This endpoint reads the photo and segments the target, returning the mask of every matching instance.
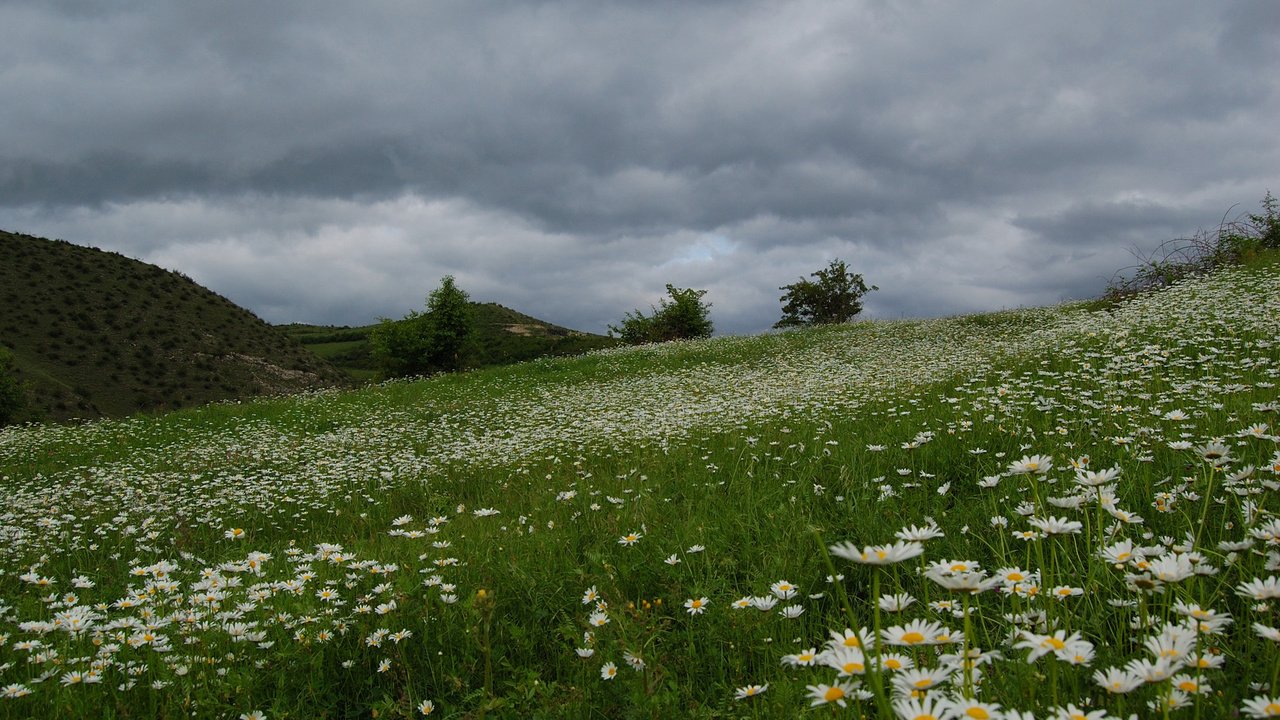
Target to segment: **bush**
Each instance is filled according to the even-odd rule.
[[[830,262],[828,267],[811,274],[817,281],[802,279],[798,282],[778,288],[787,292],[779,300],[784,303],[782,318],[773,327],[778,328],[849,322],[862,311],[861,297],[871,290],[879,290],[875,285],[868,287],[860,274],[850,273],[844,261],[837,259]]]
[[[701,301],[707,290],[681,289],[667,283],[666,288],[670,300],[663,298],[658,308],[651,307],[653,314],[647,317],[639,310],[627,314],[620,326],[609,325],[610,336],[616,334],[620,339],[629,344],[655,343],[683,339],[707,338],[713,333],[713,324],[708,317],[710,304]]]
[[[370,349],[383,377],[400,377],[461,369],[465,364],[465,359],[474,328],[474,318],[468,294],[457,287],[453,276],[445,276],[440,286],[429,295],[425,313],[412,311],[399,322],[384,318],[369,334]]]

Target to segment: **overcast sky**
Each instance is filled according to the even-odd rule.
[[[179,2],[0,0],[0,228],[100,247],[182,272],[272,322],[363,324],[418,308],[443,275],[451,273],[474,300],[499,302],[556,324],[594,332],[660,300],[666,284],[706,289],[718,333],[761,332],[780,317],[779,288],[840,258],[881,289],[867,297],[867,316],[887,318],[947,315],[1095,296],[1140,251],[1217,224],[1226,212],[1257,211],[1264,192],[1280,190],[1280,2],[1110,2],[750,2],[671,0],[544,2],[333,0]]]

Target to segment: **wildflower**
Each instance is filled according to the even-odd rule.
[[[929,691],[948,681],[954,671],[952,667],[942,667],[938,668],[915,668],[899,672],[892,679],[893,686],[901,695],[908,696],[916,693]]]
[[[430,715],[435,709],[434,703],[430,700],[423,700],[417,705],[417,709],[421,715],[426,716]]]
[[[943,710],[949,717],[978,720],[988,720],[1003,717],[998,704],[981,702],[975,699],[955,698],[943,698],[939,704],[939,709]]]
[[[731,602],[731,608],[736,609],[745,609],[753,606],[753,597],[747,596]]]
[[[797,605],[788,605],[779,610],[779,615],[788,619],[794,619],[804,613],[805,609],[803,606]]]
[[[581,602],[585,605],[595,602],[599,599],[599,594],[595,586],[593,585],[584,592]]]
[[[781,580],[772,584],[770,588],[771,592],[777,597],[782,600],[793,598],[798,589],[795,585],[785,580]]]
[[[697,599],[687,599],[684,604],[684,606],[689,614],[694,615],[699,615],[704,613],[709,602],[708,598],[704,597]]]
[[[1030,649],[1027,659],[1028,664],[1033,663],[1041,657],[1046,654],[1066,649],[1069,643],[1081,640],[1079,632],[1067,636],[1065,630],[1059,630],[1049,635],[1042,635],[1025,631],[1021,632],[1022,640],[1014,645],[1015,649]]]
[[[263,711],[259,710],[254,710],[250,712],[239,715],[240,720],[265,720],[267,717]]]
[[[890,645],[901,646],[916,646],[934,644],[936,639],[948,633],[940,623],[916,619],[903,626],[893,626],[881,631],[881,637],[884,642]]]
[[[908,720],[941,720],[950,716],[949,709],[944,705],[945,700],[928,695],[921,697],[901,697],[893,701],[893,709],[899,718],[904,718]]]
[[[1280,642],[1280,629],[1258,623],[1253,623],[1252,626],[1255,632],[1260,638],[1274,642]]]
[[[610,622],[608,615],[604,612],[597,611],[591,614],[588,620],[589,624],[595,627],[601,627]]]
[[[846,677],[854,675],[863,675],[866,671],[866,659],[861,649],[855,648],[839,647],[826,650],[819,655],[818,659],[824,665],[836,669],[841,677]]]
[[[1105,671],[1100,670],[1094,672],[1092,677],[1095,683],[1108,692],[1114,694],[1127,694],[1144,684],[1144,679],[1121,668],[1110,668]]]
[[[379,663],[377,670],[378,673],[383,673],[389,671],[391,667],[392,663],[390,659],[382,659]]]
[[[594,648],[575,648],[575,651],[578,657],[585,659],[593,656],[595,651]]]
[[[846,699],[855,691],[856,687],[853,683],[837,683],[831,685],[823,684],[806,686],[812,701],[810,706],[815,706],[834,703],[841,707],[847,707]]]
[[[1084,525],[1080,522],[1052,516],[1046,519],[1034,517],[1028,519],[1028,523],[1036,527],[1046,535],[1067,534],[1078,534],[1082,529]]]
[[[1241,711],[1253,718],[1267,718],[1280,717],[1280,697],[1258,696],[1244,702]]]
[[[643,537],[641,533],[637,532],[632,532],[625,535],[618,540],[618,544],[626,546],[633,546]]]
[[[665,563],[672,566],[679,564],[681,560],[678,555],[673,553],[664,560]]]
[[[881,609],[887,612],[901,612],[915,602],[915,598],[906,593],[897,593],[882,596],[879,601]]]
[[[921,555],[925,549],[920,542],[899,541],[891,545],[870,546],[859,549],[851,543],[847,542],[829,546],[831,554],[844,559],[863,564],[876,565],[885,565],[898,562]]]
[[[1254,600],[1260,601],[1272,599],[1280,599],[1280,576],[1270,576],[1266,578],[1257,578],[1237,586],[1237,594],[1249,597]]]
[[[864,647],[863,637],[868,637],[869,633],[868,629],[864,627],[859,632],[855,632],[851,629],[847,628],[842,632],[833,630],[829,631],[831,638],[825,645],[829,648],[843,647],[860,648]]]
[[[606,663],[601,668],[600,673],[602,680],[613,680],[617,674],[617,665],[611,661]]]
[[[624,661],[634,670],[638,672],[644,669],[645,663],[641,657],[629,651],[624,651]]]
[[[767,691],[769,685],[766,683],[762,685],[749,685],[742,687],[736,689],[734,698],[737,700],[742,700],[762,694]]]
[[[752,606],[763,612],[771,610],[777,604],[778,600],[775,596],[756,596],[751,599]]]
[[[932,539],[945,536],[945,533],[935,524],[931,523],[922,528],[918,528],[913,525],[896,532],[894,536],[903,541],[914,542],[922,542]]]
[[[9,699],[14,699],[23,697],[32,693],[28,687],[20,683],[13,683],[3,687],[0,691],[0,696]]]
[[[817,661],[818,653],[816,648],[810,648],[797,653],[783,656],[781,663],[793,666],[813,666]]]
[[[1033,456],[1025,456],[1017,461],[1010,463],[1008,473],[1012,475],[1027,474],[1034,474],[1045,475],[1052,467],[1052,456],[1035,455]]]
[[[228,539],[237,540],[243,539],[246,534],[244,529],[240,528],[231,528],[224,532],[224,537]]]

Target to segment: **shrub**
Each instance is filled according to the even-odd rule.
[[[453,276],[444,276],[440,286],[428,296],[426,311],[422,313],[412,311],[399,321],[384,318],[369,334],[370,350],[384,377],[400,377],[461,369],[464,365],[473,334],[474,318],[468,294],[456,286]]]
[[[666,288],[670,300],[664,298],[660,300],[660,307],[651,308],[653,314],[647,317],[639,310],[627,314],[619,326],[609,325],[610,336],[616,334],[620,339],[629,344],[655,343],[683,339],[707,338],[713,333],[713,325],[708,316],[711,305],[701,300],[707,290],[681,289],[667,283]]]
[[[778,328],[849,322],[862,311],[862,296],[879,287],[866,285],[861,275],[849,271],[844,261],[837,259],[830,262],[828,267],[811,274],[816,281],[802,279],[796,283],[778,288],[787,292],[779,300],[784,303],[782,318],[773,326]]]

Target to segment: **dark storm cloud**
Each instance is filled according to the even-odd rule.
[[[627,310],[656,303],[665,283],[706,288],[723,331],[759,330],[777,318],[777,287],[842,256],[883,289],[868,299],[868,312],[890,316],[972,311],[1090,295],[1138,249],[1213,223],[1232,203],[1254,203],[1268,187],[1279,187],[1280,152],[1272,126],[1280,111],[1280,90],[1270,68],[1280,66],[1280,8],[1269,2],[1030,3],[840,2],[334,2],[5,2],[0,8],[0,226],[117,249],[182,270],[274,321],[362,322],[415,307],[441,274],[452,273],[479,299],[496,300],[562,324],[598,331]]]

